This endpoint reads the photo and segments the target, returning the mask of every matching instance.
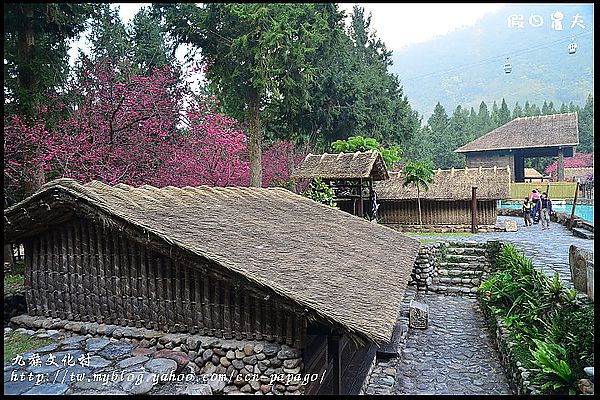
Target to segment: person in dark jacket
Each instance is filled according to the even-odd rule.
[[[540,210],[541,219],[542,223],[542,229],[549,229],[550,215],[552,212],[552,203],[549,197],[546,192],[543,192],[538,201],[538,206]]]
[[[530,226],[533,224],[532,215],[532,209],[533,205],[529,198],[530,197],[525,197],[525,199],[522,205],[523,216],[525,225],[523,226]]]

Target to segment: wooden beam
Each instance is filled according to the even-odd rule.
[[[565,180],[564,169],[564,152],[562,147],[560,147],[558,151],[558,160],[557,175],[558,175],[557,179],[560,183],[561,182]]]
[[[331,359],[333,368],[332,373],[332,384],[333,394],[342,394],[342,383],[341,368],[340,335],[336,333],[332,333],[328,335],[328,363]]]
[[[472,216],[471,227],[471,232],[476,234],[478,230],[477,225],[477,202],[476,191],[477,187],[472,187],[471,211]]]

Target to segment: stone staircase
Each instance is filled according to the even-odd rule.
[[[580,219],[576,221],[576,226],[571,230],[574,236],[586,239],[594,239],[594,223]]]
[[[486,251],[483,244],[472,242],[449,242],[448,246],[445,254],[436,265],[436,273],[432,280],[432,285],[427,289],[441,293],[470,295],[474,296],[477,292],[477,289],[486,276],[489,271],[489,263],[486,256]]]

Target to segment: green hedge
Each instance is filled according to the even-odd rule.
[[[497,265],[498,270],[486,281],[480,287],[482,302],[489,312],[501,318],[505,326],[510,332],[510,339],[518,348],[514,354],[525,368],[533,370],[532,382],[540,385],[543,392],[548,394],[575,393],[577,389],[576,380],[586,377],[583,368],[594,364],[594,304],[578,297],[575,291],[566,287],[560,282],[557,274],[552,278],[534,268],[531,260],[510,244],[506,244],[498,256]]]

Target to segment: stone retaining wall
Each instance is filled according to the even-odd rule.
[[[26,300],[24,292],[16,292],[14,293],[6,293],[4,296],[4,323],[6,324],[13,317],[27,312]]]
[[[302,382],[303,364],[300,350],[286,345],[263,341],[226,340],[208,336],[194,335],[179,333],[175,334],[141,328],[125,327],[114,325],[71,321],[23,314],[11,319],[13,327],[39,328],[70,331],[80,335],[88,335],[98,337],[111,337],[131,343],[140,347],[164,352],[178,363],[179,369],[191,369],[198,375],[225,374],[228,380],[209,380],[213,394],[237,392],[261,394],[301,394],[305,391]]]
[[[447,294],[457,294],[475,296],[478,288],[482,281],[482,276],[486,276],[490,272],[491,267],[487,254],[488,243],[481,243],[437,242],[423,245],[419,250],[410,279],[409,284],[415,285],[419,291],[430,291]],[[477,253],[481,253],[482,248],[484,255],[478,256],[484,260],[473,261],[468,258],[477,258]]]
[[[558,212],[554,212],[550,217],[550,221],[558,223],[564,226],[568,226],[570,219],[570,213]],[[522,209],[498,208],[499,215],[507,216],[523,217]],[[576,216],[574,218],[574,226],[577,226],[577,222],[580,218]]]
[[[433,233],[463,232],[467,233],[471,232],[471,225],[424,225],[420,226],[416,225],[384,224],[384,225],[401,232],[410,232]],[[478,225],[478,233],[501,232],[505,231],[504,228],[496,225]]]

